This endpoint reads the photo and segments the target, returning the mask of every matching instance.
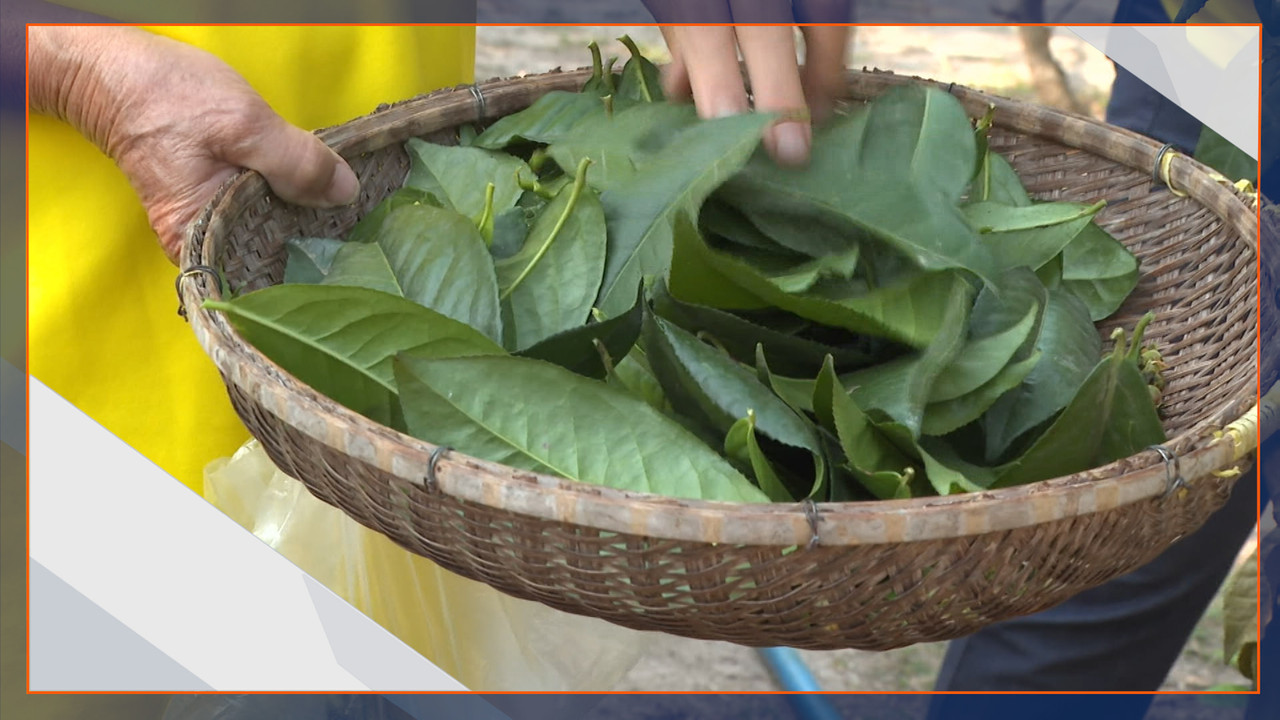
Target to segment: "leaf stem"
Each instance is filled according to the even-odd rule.
[[[591,159],[584,157],[579,163],[571,193],[564,209],[548,237],[522,272],[500,296],[500,300],[506,300],[531,272],[544,256],[562,230],[576,206],[582,191],[586,184],[586,175],[588,166],[592,163]]]
[[[602,57],[597,41],[593,41],[587,46],[592,56],[592,79],[603,79],[603,74]]]
[[[638,84],[644,101],[649,102],[653,102],[654,97],[652,92],[648,85],[648,81],[643,70],[641,63],[645,59],[632,38],[625,34],[617,39],[625,46],[632,56],[632,60],[636,63]]]
[[[477,225],[488,246],[492,246],[492,231],[491,226],[493,218],[494,200],[494,196],[496,187],[494,183],[490,182],[486,188],[484,208]]]

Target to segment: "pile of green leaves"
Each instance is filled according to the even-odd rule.
[[[1141,326],[1105,351],[1093,323],[1114,313],[1137,283],[1137,259],[1092,220],[1102,205],[1032,201],[1007,161],[986,147],[991,115],[972,123],[951,95],[919,86],[895,90],[816,131],[812,163],[805,169],[780,169],[760,150],[761,133],[776,119],[760,113],[702,121],[690,106],[664,102],[656,68],[636,51],[617,74],[592,45],[595,72],[580,92],[552,92],[480,132],[464,128],[455,147],[409,140],[411,168],[403,186],[361,219],[344,239],[291,239],[285,283],[207,306],[221,310],[247,340],[297,378],[375,421],[478,457],[575,480],[672,496],[746,502],[894,498],[971,491],[1037,481],[1098,466],[1164,440],[1150,385],[1158,359],[1141,347]]]

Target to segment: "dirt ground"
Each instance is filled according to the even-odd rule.
[[[931,28],[933,27],[859,27],[849,52],[849,66],[885,69],[957,83],[1012,98],[1036,101],[1016,31],[1008,27]],[[606,53],[626,58],[625,48],[613,39],[628,33],[648,56],[659,62],[669,59],[659,31],[653,26],[599,27],[480,27],[477,34],[477,79],[532,74],[558,67],[569,69],[590,64],[585,46],[595,39]],[[621,690],[714,691],[774,689],[774,683],[756,651],[738,646],[653,634],[646,655],[614,689]],[[946,645],[925,644],[882,653],[847,651],[801,653],[825,690],[930,690]],[[1243,678],[1222,663],[1222,609],[1220,596],[1203,618],[1164,686],[1170,690],[1201,690],[1225,683],[1241,683]],[[1115,73],[1108,58],[1066,30],[1057,30],[1051,40],[1052,53],[1065,71],[1071,91],[1101,118]],[[493,21],[499,21],[503,0],[481,2]],[[863,3],[863,7],[890,12],[886,3]],[[1106,3],[1083,3],[1100,15]],[[901,11],[911,10],[906,5],[931,5],[911,0],[901,6]],[[646,18],[627,16],[618,20],[641,22]],[[935,7],[944,22],[946,11]]]

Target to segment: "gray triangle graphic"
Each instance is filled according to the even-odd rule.
[[[30,559],[30,689],[36,691],[190,691],[213,690],[209,685],[39,563]]]

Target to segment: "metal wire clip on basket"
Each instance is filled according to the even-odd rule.
[[[221,372],[237,412],[282,470],[304,482],[311,492],[411,551],[510,594],[635,628],[758,646],[883,649],[962,636],[996,621],[1044,609],[1149,561],[1219,507],[1236,481],[1253,482],[1249,454],[1257,447],[1257,216],[1247,199],[1196,162],[1147,139],[1099,122],[944,84],[975,117],[996,105],[991,146],[1009,160],[1034,198],[1109,203],[1096,220],[1140,257],[1143,277],[1126,304],[1100,330],[1104,335],[1152,310],[1158,318],[1147,331],[1170,366],[1165,402],[1168,444],[1087,472],[1010,489],[938,498],[809,505],[753,505],[675,500],[545,477],[449,452],[372,423],[296,381],[241,339],[223,317],[200,309],[203,300],[221,296],[217,283],[200,271],[180,279],[181,302],[197,337]],[[577,90],[589,74],[575,70],[447,90],[387,107],[321,134],[352,165],[364,187],[358,205],[329,212],[293,207],[275,200],[260,176],[245,172],[226,185],[191,231],[182,266],[219,268],[232,286],[251,290],[282,281],[285,239],[295,236],[340,237],[366,212],[400,185],[409,167],[402,145],[411,136],[449,144],[462,123],[489,122],[524,108],[549,90]],[[848,89],[854,99],[870,98],[897,84],[926,81],[877,72],[851,72]]]

